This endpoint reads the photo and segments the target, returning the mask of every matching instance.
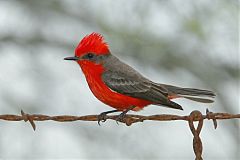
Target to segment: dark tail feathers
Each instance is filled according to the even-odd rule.
[[[214,92],[207,90],[191,88],[183,88],[164,84],[164,86],[168,91],[170,95],[175,95],[186,98],[187,99],[203,103],[210,103],[215,102],[211,99],[214,98],[216,96]]]

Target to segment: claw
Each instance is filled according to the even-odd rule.
[[[98,125],[101,126],[100,123],[101,122],[105,122],[106,120],[107,113],[103,112],[102,113],[98,115],[97,120],[98,118]]]
[[[98,124],[100,127],[100,122],[105,122],[107,119],[107,114],[117,112],[119,112],[119,110],[110,110],[112,111],[108,111],[100,113],[97,118],[98,120]]]
[[[137,106],[132,106],[130,107],[124,111],[120,114],[119,115],[116,120],[117,125],[118,123],[119,122],[123,122],[125,117],[126,117],[126,114],[131,110],[135,108]]]
[[[125,117],[126,117],[126,113],[128,112],[123,112],[120,114],[119,115],[116,120],[117,125],[118,123],[119,122],[123,122]]]

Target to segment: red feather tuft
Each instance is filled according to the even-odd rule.
[[[76,49],[75,50],[75,56],[81,56],[85,54],[90,52],[93,53],[100,55],[104,54],[108,54],[109,53],[109,49],[107,44],[104,40],[103,36],[101,34],[93,32],[89,35],[85,36],[80,42]]]

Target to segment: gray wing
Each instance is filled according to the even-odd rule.
[[[123,94],[138,98],[141,98],[147,100],[154,101],[158,101],[156,100],[160,98],[158,97],[166,98],[166,94],[167,94],[165,90],[157,90],[156,89],[155,94],[152,85],[149,81],[143,80],[140,79],[131,75],[129,76],[123,73],[119,72],[115,72],[107,71],[102,76],[102,78],[104,82],[108,87],[117,92]]]
[[[132,68],[129,66],[123,63],[119,64],[121,62],[117,62],[113,66],[109,67],[113,70],[109,70],[105,71],[102,75],[102,78],[105,84],[111,89],[116,92],[136,98],[141,98],[139,99],[147,100],[153,102],[153,104],[157,104],[167,106],[171,108],[179,109],[183,108],[179,105],[171,101],[167,98],[168,94],[168,90],[164,87],[152,82],[144,77]]]

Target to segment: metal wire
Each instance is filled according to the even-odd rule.
[[[196,110],[191,112],[190,115],[183,116],[166,114],[145,116],[142,115],[138,115],[128,114],[119,122],[124,123],[128,126],[132,125],[134,123],[143,122],[148,120],[149,121],[170,121],[181,120],[188,121],[189,127],[193,135],[193,148],[196,158],[194,159],[198,160],[202,160],[202,149],[203,151],[202,142],[200,137],[200,133],[203,126],[204,120],[212,120],[214,125],[215,130],[217,127],[217,120],[240,118],[240,114],[219,113],[215,113],[211,112],[207,109],[205,115],[204,115],[199,111]],[[34,130],[36,130],[36,126],[35,121],[51,121],[62,122],[85,121],[98,121],[99,119],[99,115],[74,116],[68,115],[55,116],[51,116],[39,114],[28,114],[24,112],[21,109],[21,115],[12,115],[10,114],[0,115],[0,120],[7,121],[21,121],[30,122],[31,125]],[[104,120],[102,121],[105,121],[109,119],[114,120],[119,120],[119,119],[118,115],[106,115]],[[194,121],[198,121],[198,124],[196,128],[195,127],[193,123]]]

